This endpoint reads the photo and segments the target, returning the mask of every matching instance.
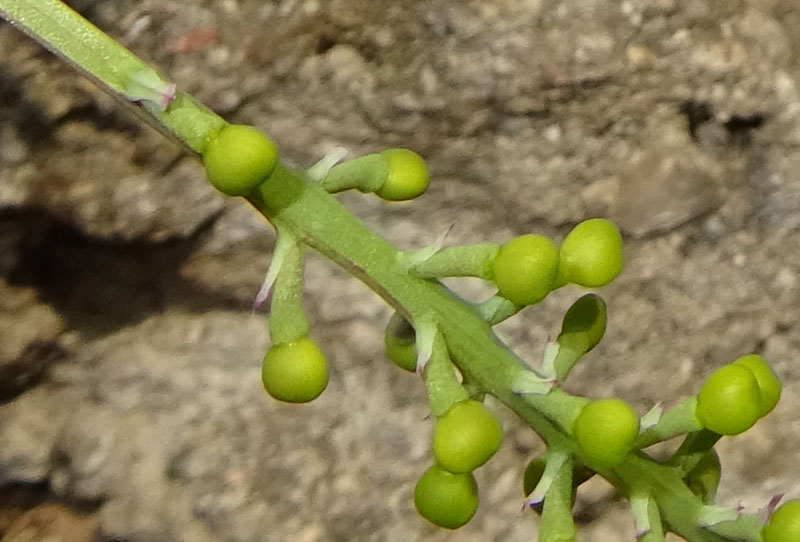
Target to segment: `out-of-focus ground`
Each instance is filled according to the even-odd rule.
[[[777,492],[800,496],[797,464],[800,435],[800,4],[773,0],[546,0],[448,1],[74,0],[75,7],[230,121],[252,123],[271,133],[289,162],[307,166],[337,145],[353,156],[393,146],[411,147],[428,160],[434,182],[426,196],[410,204],[390,205],[367,196],[347,195],[341,200],[374,228],[404,249],[424,247],[452,227],[447,243],[498,241],[536,230],[559,240],[581,218],[606,215],[618,221],[627,236],[627,267],[617,282],[603,291],[611,310],[608,336],[569,380],[569,390],[595,397],[621,395],[643,413],[659,401],[669,405],[694,392],[715,367],[754,350],[770,359],[785,383],[785,397],[774,413],[748,433],[719,445],[725,469],[720,502],[756,510]],[[306,293],[313,332],[333,361],[330,387],[319,401],[303,407],[281,405],[264,396],[259,379],[259,362],[267,346],[266,316],[249,308],[267,268],[274,237],[267,223],[240,201],[223,199],[205,184],[199,165],[13,28],[3,24],[0,30],[0,537],[3,542],[117,540],[133,541],[532,541],[536,535],[536,518],[521,512],[521,470],[543,448],[535,435],[499,406],[507,434],[502,452],[477,474],[483,504],[471,524],[455,533],[436,530],[418,517],[411,504],[414,481],[430,462],[430,427],[423,383],[383,361],[382,328],[390,313],[369,290],[317,257],[307,265]],[[624,506],[604,484],[593,482],[581,491],[576,508],[583,542],[632,540],[633,528]],[[536,360],[578,289],[564,289],[501,327],[498,333],[529,360]],[[458,290],[474,298],[491,292],[469,282]]]

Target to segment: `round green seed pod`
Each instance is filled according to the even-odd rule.
[[[615,398],[592,401],[583,408],[573,424],[572,430],[579,447],[589,461],[603,468],[611,468],[619,464],[630,451],[639,431],[639,419],[634,410],[624,401],[620,399]]]
[[[386,356],[392,363],[405,370],[411,372],[415,372],[417,363],[417,355],[415,343],[415,330],[408,321],[395,312],[390,319],[385,331],[384,342]]]
[[[502,427],[495,414],[481,403],[474,400],[467,400],[456,403],[438,420],[434,431],[433,444],[435,458],[442,467],[453,473],[463,473],[470,472],[484,464],[499,448],[502,442],[503,434]]]
[[[737,435],[751,428],[761,416],[761,395],[755,375],[747,366],[740,364],[730,364],[717,369],[704,384],[698,396],[696,412],[697,419],[705,428],[723,435]]]
[[[380,153],[388,162],[389,170],[387,178],[383,185],[374,193],[383,199],[394,201],[402,201],[416,198],[425,192],[429,184],[429,176],[425,162],[417,153],[407,149],[388,149]]]
[[[756,354],[752,354],[738,359],[733,362],[734,365],[740,365],[748,367],[753,373],[756,379],[761,394],[760,409],[760,417],[765,416],[775,408],[781,396],[782,388],[782,384],[772,369],[762,357]]]
[[[547,296],[554,287],[559,267],[558,248],[546,237],[536,234],[528,234],[516,238],[508,242],[501,248],[491,264],[492,279],[499,291],[500,295],[520,307],[537,303]]]
[[[560,264],[559,275],[568,282],[587,287],[600,287],[609,283],[620,274],[623,266],[623,244],[621,235],[617,227],[607,219],[595,218],[581,222],[572,229],[563,241],[560,250]]]
[[[292,403],[303,403],[311,401],[319,396],[327,386],[328,380],[328,364],[326,358],[315,342],[307,337],[303,337],[289,343],[271,346],[267,352],[262,365],[262,382],[267,392],[276,399]]]
[[[271,175],[278,162],[278,151],[276,145],[260,131],[253,127],[244,125],[226,125],[209,142],[202,156],[204,166],[209,182],[217,189],[225,194],[232,196],[246,195]]]
[[[800,500],[790,500],[779,507],[771,517],[761,532],[763,542],[800,542]]]
[[[472,475],[467,473],[461,474],[454,474],[438,466],[432,466],[424,473],[415,486],[414,495],[415,506],[420,515],[437,526],[449,529],[457,529],[469,522],[476,512],[479,502],[477,485]]]

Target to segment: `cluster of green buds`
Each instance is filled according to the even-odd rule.
[[[271,343],[262,363],[262,381],[267,392],[276,399],[292,403],[306,403],[318,397],[328,385],[328,361],[316,342],[309,337],[309,326],[302,302],[302,278],[305,246],[292,231],[279,231],[271,265],[254,305],[258,306],[270,296],[270,316],[269,327]],[[242,125],[226,125],[210,136],[201,156],[209,183],[228,196],[248,196],[264,183],[279,175],[281,167],[277,146],[265,135],[254,127]],[[428,174],[424,161],[414,152],[404,149],[391,149],[378,154],[366,156],[338,166],[327,157],[306,174],[311,178],[316,177],[329,193],[356,187],[365,192],[373,192],[383,199],[396,201],[411,199],[423,193],[428,185]]]
[[[328,360],[311,337],[302,299],[304,251],[313,248],[365,283],[395,309],[385,334],[386,355],[395,365],[423,377],[434,422],[431,463],[414,489],[414,504],[423,517],[441,527],[457,529],[474,516],[479,500],[474,474],[501,446],[503,431],[498,418],[483,402],[489,394],[518,414],[547,443],[546,453],[531,460],[524,472],[524,505],[540,514],[539,542],[571,542],[577,539],[572,511],[579,486],[597,474],[607,480],[629,500],[639,542],[665,542],[668,531],[692,542],[800,542],[800,499],[778,506],[782,496],[775,496],[758,515],[714,505],[722,468],[714,446],[724,436],[740,435],[773,410],[782,392],[780,381],[764,359],[752,353],[713,372],[696,395],[665,411],[657,406],[641,417],[621,398],[592,399],[567,393],[562,385],[578,362],[600,342],[606,330],[606,304],[593,292],[578,298],[565,314],[557,340],[546,346],[540,366],[532,369],[497,338],[492,327],[568,284],[597,289],[616,279],[623,267],[622,237],[613,222],[598,217],[579,223],[558,244],[539,234],[525,234],[501,245],[492,243],[444,248],[438,244],[412,253],[402,253],[376,235],[337,202],[333,194],[352,189],[392,201],[412,200],[426,191],[430,179],[424,160],[411,150],[392,149],[339,163],[343,156],[334,151],[308,170],[294,170],[281,162],[276,144],[252,126],[230,125],[163,78],[157,72],[57,0],[0,0],[0,14],[132,106],[159,130],[177,139],[202,159],[209,182],[225,195],[244,197],[276,227],[278,237],[269,270],[254,304],[270,301],[269,333],[272,342],[262,362],[262,381],[269,396],[290,403],[305,403],[318,397],[328,385]],[[476,277],[492,284],[497,293],[478,305],[459,298],[439,281],[451,277]],[[649,447],[677,437],[684,437],[677,450],[664,460],[650,455]]]
[[[524,472],[525,506],[541,514],[539,541],[575,540],[572,508],[578,487],[597,473],[626,486],[639,539],[644,542],[663,541],[666,530],[697,533],[698,540],[743,540],[751,542],[800,542],[800,501],[790,501],[775,511],[776,501],[767,508],[764,521],[713,504],[720,477],[720,462],[713,446],[723,435],[737,435],[747,430],[777,405],[782,385],[768,364],[758,354],[742,357],[712,374],[699,392],[665,413],[659,406],[641,417],[622,398],[590,399],[566,394],[561,387],[577,363],[601,341],[606,329],[606,303],[596,293],[586,293],[567,309],[556,341],[546,346],[540,367],[514,369],[509,392],[528,399],[564,437],[552,438],[544,455],[531,460]],[[466,524],[475,515],[479,500],[474,471],[486,463],[502,445],[503,431],[497,416],[483,402],[487,392],[460,370],[459,349],[452,346],[440,316],[408,311],[398,304],[384,335],[386,357],[401,368],[424,378],[433,417],[432,463],[415,485],[414,502],[419,513],[433,524],[453,530]],[[412,253],[396,252],[395,270],[408,280],[426,281],[444,289],[438,279],[475,276],[491,283],[497,292],[481,304],[467,304],[472,314],[490,328],[568,284],[595,289],[614,281],[623,268],[623,241],[618,228],[607,219],[593,218],[577,224],[558,245],[541,234],[524,234],[503,244],[486,243],[444,248],[438,244]],[[309,241],[275,219],[278,237],[270,268],[255,304],[270,300],[270,346],[261,365],[264,388],[273,398],[290,403],[307,403],[320,395],[328,384],[328,361],[311,337],[302,301],[303,256]],[[265,197],[286,171],[279,161],[276,145],[255,128],[228,124],[210,138],[202,155],[209,182],[227,195],[244,196],[276,211],[293,204],[296,195]],[[393,201],[410,200],[422,194],[430,183],[425,163],[414,151],[393,149],[339,163],[341,156],[334,153],[300,175],[327,194],[353,189]],[[669,504],[660,501],[665,492],[685,491],[702,503],[694,525],[673,526],[660,515]],[[642,451],[650,445],[684,434],[684,442],[668,460],[658,463]],[[679,474],[680,488],[659,475],[661,466]],[[641,460],[649,461],[649,478],[637,475]],[[306,190],[305,184],[284,192]]]

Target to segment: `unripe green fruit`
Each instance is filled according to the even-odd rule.
[[[567,334],[578,333],[584,334],[587,342],[587,352],[595,347],[603,337],[606,328],[607,316],[607,308],[605,302],[595,294],[587,294],[578,299],[567,311],[563,319],[561,331],[559,335],[559,339]]]
[[[383,185],[375,193],[380,197],[387,200],[398,201],[414,199],[424,193],[429,184],[429,175],[424,160],[416,153],[407,149],[389,149],[380,153],[388,162],[389,170],[387,178]]]
[[[242,125],[226,125],[209,142],[202,156],[204,166],[209,182],[220,191],[231,196],[246,195],[271,175],[278,162],[278,151],[276,145],[261,132],[253,127]]]
[[[777,404],[781,396],[782,388],[782,384],[771,368],[761,356],[754,354],[738,358],[732,363],[735,365],[740,365],[748,367],[753,373],[757,381],[761,396],[760,407],[760,416],[763,417],[773,410]]]
[[[800,500],[792,500],[785,503],[777,509],[761,532],[762,542],[800,542]]]
[[[386,357],[394,364],[403,369],[412,372],[416,371],[417,359],[417,355],[415,343],[415,331],[408,321],[395,312],[392,316],[386,328],[384,339]]]
[[[423,517],[435,525],[449,529],[456,529],[466,524],[474,515],[477,509],[479,501],[476,482],[471,474],[454,474],[438,466],[432,466],[424,473],[415,486],[414,499],[416,509]]]
[[[493,282],[497,286],[500,295],[518,306],[530,305],[539,302],[550,293],[554,286],[559,266],[558,249],[548,238],[537,234],[528,234],[516,238],[503,245],[491,265]]]
[[[723,435],[737,435],[751,428],[761,416],[761,395],[757,381],[752,371],[746,366],[738,364],[731,364],[722,367],[715,371],[704,384],[698,396],[696,413],[698,420],[705,428]]]
[[[560,264],[559,275],[565,281],[587,287],[600,287],[609,283],[620,274],[623,266],[623,244],[621,235],[617,227],[611,221],[600,218],[593,218],[580,223],[571,230],[562,243],[560,250]]]
[[[694,468],[689,472],[685,478],[687,485],[694,494],[701,498],[704,503],[709,504],[713,503],[721,477],[721,463],[716,452],[713,448],[706,452]]]
[[[581,450],[589,461],[603,468],[611,468],[619,464],[630,451],[639,431],[639,419],[635,412],[627,403],[620,399],[615,398],[592,401],[583,408],[573,424],[573,433]]]
[[[270,346],[262,365],[262,381],[267,392],[276,399],[292,403],[303,403],[311,401],[320,395],[326,387],[328,382],[328,364],[326,358],[315,342],[307,337],[303,337],[289,343]]]
[[[499,448],[502,442],[503,434],[502,428],[496,416],[480,402],[473,400],[466,400],[454,404],[443,416],[438,419],[434,433],[433,448],[436,459],[443,468],[454,473],[463,473],[470,472],[484,464]]]

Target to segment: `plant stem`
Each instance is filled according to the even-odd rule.
[[[0,15],[56,55],[71,64],[109,93],[122,101],[153,127],[180,143],[193,153],[201,154],[210,136],[226,124],[224,120],[183,92],[178,92],[150,66],[102,31],[87,21],[79,14],[58,0],[1,0]],[[163,97],[166,103],[158,102]]]

